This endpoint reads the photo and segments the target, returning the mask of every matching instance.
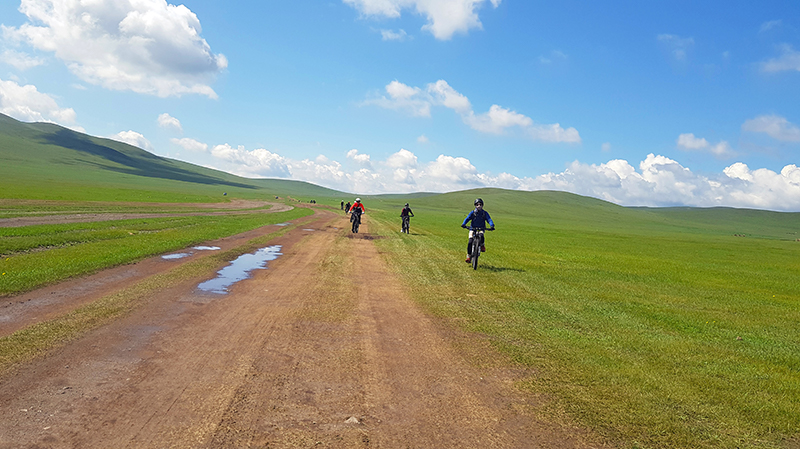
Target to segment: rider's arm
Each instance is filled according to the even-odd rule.
[[[466,227],[467,223],[472,219],[474,212],[475,211],[471,211],[462,223],[461,227]]]
[[[486,218],[491,228],[494,228],[495,226],[488,212],[485,212]]]

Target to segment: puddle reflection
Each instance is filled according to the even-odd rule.
[[[192,247],[193,249],[198,250],[220,250],[220,247],[214,246],[195,246],[197,247]]]
[[[171,260],[184,258],[192,255],[190,254],[192,253],[177,253],[175,254],[163,255],[162,258],[166,260]]]
[[[255,253],[241,255],[228,266],[218,272],[218,277],[199,284],[198,289],[207,292],[219,294],[227,294],[229,287],[236,282],[246,279],[250,277],[250,272],[256,269],[266,269],[266,262],[274,260],[282,255],[280,245],[276,245],[257,250]]]

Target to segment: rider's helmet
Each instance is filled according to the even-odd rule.
[[[361,200],[360,198],[356,198],[355,201],[356,202],[358,203],[362,201]]]
[[[407,203],[406,202],[405,207],[409,207],[409,203]]]
[[[482,199],[481,198],[477,198],[474,203],[475,207],[476,206],[479,204],[483,206],[484,203]]]

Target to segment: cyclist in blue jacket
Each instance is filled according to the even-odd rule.
[[[468,214],[462,224],[462,228],[468,228],[467,223],[471,221],[470,228],[466,262],[471,263],[472,246],[475,238],[475,229],[487,229],[486,223],[488,222],[489,226],[488,229],[494,230],[495,226],[488,212],[483,209],[484,202],[481,198],[477,198],[474,203],[475,209]],[[481,252],[485,252],[485,246],[481,245]]]

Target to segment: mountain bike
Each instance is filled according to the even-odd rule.
[[[485,228],[474,228],[470,227],[470,229],[473,233],[473,242],[470,255],[472,265],[474,270],[477,270],[478,264],[478,260],[481,253],[481,249],[484,245],[484,234],[487,229]],[[495,229],[490,227],[488,230],[492,231]]]
[[[361,213],[352,213],[351,216],[352,228],[352,232],[354,233],[358,233],[359,228],[361,221]]]
[[[402,227],[401,231],[404,233],[409,234],[410,220],[410,216],[402,216]]]

